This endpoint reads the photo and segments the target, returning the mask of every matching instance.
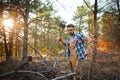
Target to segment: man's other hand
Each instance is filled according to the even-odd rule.
[[[61,37],[57,37],[57,39],[60,43],[62,40],[62,38]]]

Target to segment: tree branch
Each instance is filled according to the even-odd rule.
[[[11,74],[18,73],[25,73],[34,74],[45,78],[46,79],[47,79],[44,75],[39,72],[31,71],[24,70],[20,70],[18,71],[13,71],[6,73],[0,75],[0,78],[2,78]]]
[[[66,10],[64,6],[57,0],[56,1]]]
[[[99,9],[98,12],[102,10],[100,9],[102,9],[108,5],[112,3],[113,2],[110,2],[108,3]]]
[[[76,74],[74,73],[71,73],[67,74],[63,76],[57,77],[51,80],[57,80],[65,78],[69,76],[74,76]]]
[[[90,6],[89,6],[85,0],[83,0],[84,2],[91,11],[94,12],[94,10],[92,10]]]

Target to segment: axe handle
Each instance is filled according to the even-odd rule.
[[[62,37],[62,34],[64,30],[64,28],[62,28],[62,31],[61,29],[59,37]]]

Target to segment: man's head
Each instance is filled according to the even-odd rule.
[[[74,25],[73,24],[69,24],[68,26],[67,24],[67,30],[69,34],[69,35],[73,35],[74,31]]]

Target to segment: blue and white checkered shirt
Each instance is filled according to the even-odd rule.
[[[83,55],[85,51],[84,42],[83,38],[86,36],[82,33],[80,33],[74,32],[73,38],[74,40],[76,52],[76,54],[78,58],[78,59],[83,60],[85,59],[84,55]],[[68,36],[66,40],[66,58],[69,59],[70,55],[70,51],[69,47],[70,43],[69,44],[70,40],[70,37]]]

